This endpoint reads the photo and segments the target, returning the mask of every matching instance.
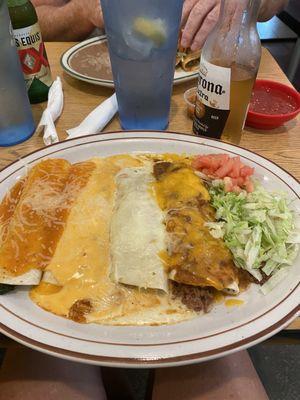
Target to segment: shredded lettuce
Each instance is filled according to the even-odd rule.
[[[283,279],[296,257],[299,249],[300,239],[300,226],[297,222],[297,215],[290,209],[290,205],[285,193],[273,192],[267,192],[261,184],[255,182],[255,189],[251,194],[244,191],[240,193],[225,192],[222,181],[214,181],[210,188],[211,202],[216,211],[217,222],[206,222],[212,236],[216,238],[222,238],[232,253],[237,266],[246,270],[260,281],[263,277],[262,272],[270,278],[262,287],[263,293],[268,293],[278,283]]]

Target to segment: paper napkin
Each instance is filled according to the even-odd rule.
[[[111,120],[118,110],[118,106],[116,96],[116,94],[114,94],[103,102],[96,108],[76,127],[67,130],[68,138],[69,139],[87,135],[94,134],[101,132],[106,125]]]
[[[49,91],[47,107],[44,111],[42,115],[41,119],[38,125],[37,129],[44,129],[43,139],[46,146],[59,141],[57,133],[55,126],[55,122],[62,112],[64,100],[63,97],[63,93],[61,80],[58,76],[51,86]]]

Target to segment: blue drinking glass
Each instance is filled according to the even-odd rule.
[[[118,102],[121,125],[123,129],[146,129],[163,130],[168,126],[172,86],[174,77],[175,63],[183,0],[101,0],[111,62],[115,88]]]
[[[0,0],[0,91],[0,146],[10,146],[22,142],[30,137],[35,132],[35,126],[27,93],[23,75],[13,36],[7,5],[5,0]]]

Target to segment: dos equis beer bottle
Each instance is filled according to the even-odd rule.
[[[22,67],[28,93],[29,99],[31,103],[37,103],[48,100],[48,92],[52,82],[49,64],[41,34],[36,12],[34,7],[29,0],[7,0],[15,41]]]
[[[198,86],[193,127],[194,134],[220,139],[239,144],[247,112],[253,86],[257,74],[261,53],[261,45],[256,26],[257,17],[260,4],[260,0],[222,0],[219,20],[214,30],[210,33],[202,50],[200,65]]]

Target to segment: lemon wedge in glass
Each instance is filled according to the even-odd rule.
[[[143,17],[138,17],[134,20],[133,27],[133,32],[138,35],[142,37],[153,41],[156,46],[160,46],[163,45],[166,39],[166,28],[163,19],[151,19]]]

